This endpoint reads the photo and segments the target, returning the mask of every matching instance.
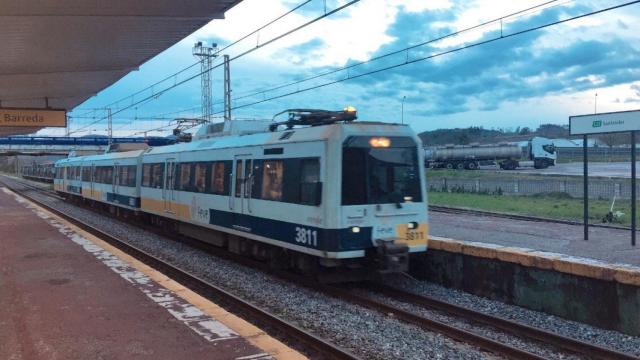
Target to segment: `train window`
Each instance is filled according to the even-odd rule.
[[[235,187],[235,197],[240,197],[241,192],[242,178],[242,160],[238,160],[236,161],[236,165],[235,172],[236,170]]]
[[[151,187],[151,173],[152,165],[150,164],[144,164],[143,167],[143,173],[142,186],[147,187]]]
[[[225,166],[224,162],[215,162],[211,164],[212,169],[211,171],[210,182],[208,192],[215,194],[224,194],[225,172]]]
[[[182,191],[191,191],[191,177],[192,169],[191,171],[192,164],[190,163],[182,163],[180,164],[179,165],[179,185],[178,189]]]
[[[128,179],[127,183],[129,187],[135,187],[136,185],[136,178],[137,166],[133,165],[129,165],[131,166],[128,166],[129,170]]]
[[[194,171],[194,181],[195,191],[200,193],[204,193],[206,189],[206,181],[207,163],[200,162],[195,164]]]
[[[250,187],[249,187],[253,181],[252,174],[252,160],[248,159],[246,160],[245,161],[245,172],[244,170],[245,183],[244,196],[248,198],[251,194]]]
[[[123,186],[127,186],[128,175],[129,171],[127,166],[119,166],[116,168],[118,173],[116,178],[117,182],[118,185]]]
[[[344,142],[342,169],[342,205],[397,203],[408,201],[421,202],[420,177],[420,168],[418,161],[416,145],[411,138],[399,137],[392,137],[384,147],[378,147],[370,144],[371,137],[358,136],[349,138]]]
[[[261,199],[270,200],[278,201],[282,200],[283,176],[284,164],[282,160],[264,160],[262,166],[262,178]]]
[[[90,166],[86,166],[82,168],[82,181],[85,182],[90,182],[91,180],[91,170]]]
[[[153,164],[151,168],[151,182],[150,187],[158,189],[163,188],[164,174],[164,164],[160,163],[156,163],[158,164]]]
[[[104,169],[104,174],[103,183],[108,184],[113,184],[113,167],[111,166],[105,166]]]
[[[320,179],[320,166],[319,159],[304,159],[301,161],[300,186],[300,204],[313,205],[319,205],[321,202],[321,191],[322,189]]]
[[[129,166],[119,166],[119,179],[118,183],[120,186],[135,187],[136,179],[136,166],[127,165]]]

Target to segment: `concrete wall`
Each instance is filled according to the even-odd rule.
[[[488,298],[493,299],[600,327],[619,331],[631,335],[640,336],[640,268],[623,265],[608,264],[597,261],[519,248],[512,248],[488,244],[455,241],[438,238],[430,240],[430,249],[425,255],[412,259],[412,276]]]

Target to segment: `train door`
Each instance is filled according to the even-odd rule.
[[[251,212],[251,194],[253,179],[252,169],[253,161],[250,157],[252,155],[236,155],[234,158],[234,179],[232,192],[233,198],[233,202],[234,222],[233,227],[243,231],[251,231],[251,225],[249,216]]]
[[[175,197],[175,190],[176,162],[175,158],[165,159],[165,175],[163,191],[164,211],[170,213],[175,213],[174,209]]]

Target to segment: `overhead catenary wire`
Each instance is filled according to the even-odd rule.
[[[317,17],[294,28],[274,37],[269,40],[230,58],[229,61],[233,61],[245,56],[255,51],[273,43],[298,31],[319,21],[345,9],[359,2],[361,0],[352,0],[336,8]],[[175,83],[171,86],[168,87],[131,104],[115,111],[111,114],[113,115],[129,109],[149,99],[156,98],[173,89],[181,85],[201,76],[206,72],[209,72],[222,66],[224,64],[220,63],[219,64],[185,79]],[[105,119],[104,117],[99,120],[89,124],[85,127],[91,126]],[[172,75],[164,79],[169,79],[173,77]],[[84,129],[84,127],[77,130],[76,131]],[[126,97],[123,99],[127,99],[131,97]]]
[[[400,63],[355,75],[349,75],[348,77],[305,88],[253,102],[232,107],[232,110],[235,110],[252,106],[317,89],[343,82],[386,71],[435,58],[453,53],[510,38],[564,23],[610,11],[621,8],[640,3],[640,0],[632,1],[579,15],[537,26],[505,35],[504,33],[497,37],[462,46],[427,56],[409,60]],[[217,112],[213,114],[218,114],[221,112]]]
[[[334,74],[395,55],[401,54],[420,47],[437,42],[488,26],[492,24],[498,23],[506,19],[524,15],[531,11],[559,2],[559,0],[552,0],[505,15],[495,19],[472,26],[432,39],[416,44],[397,50],[377,56],[367,60],[354,63],[317,74],[298,80],[285,83],[272,87],[254,91],[234,98],[233,100],[236,101],[260,95],[285,88],[297,85],[319,78]],[[570,0],[562,3],[563,5],[574,0]],[[218,106],[220,101],[213,104]],[[556,6],[561,4],[557,4],[553,6]]]
[[[337,73],[388,57],[406,52],[429,44],[434,43],[472,31],[493,24],[498,23],[507,19],[522,16],[534,10],[538,11],[541,7],[547,9],[552,7],[548,5],[558,6],[574,1],[572,0],[566,0],[561,2],[560,0],[551,0],[520,10],[516,11],[488,21],[475,25],[432,39],[381,55],[375,57],[368,60],[351,64],[347,66],[334,69],[329,71],[316,74],[306,78],[278,85],[274,87],[259,90],[233,98],[234,102],[243,99],[261,95],[281,89],[297,85],[319,78]],[[193,108],[182,110],[173,113],[178,113],[188,111]],[[219,105],[222,102],[217,102],[213,104]]]
[[[242,37],[236,40],[215,52],[217,54],[230,48],[245,40],[252,35],[268,27],[311,2],[313,0],[306,0],[272,20],[254,30]],[[115,105],[127,99],[132,98],[151,89],[156,86],[185,72],[200,64],[200,61],[198,61],[150,85],[132,94],[119,99],[101,108],[101,109]],[[79,116],[86,116],[86,115],[96,111],[96,109],[91,109],[87,112]]]

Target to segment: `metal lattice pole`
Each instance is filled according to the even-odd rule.
[[[209,47],[203,46],[203,42],[199,42],[194,45],[193,51],[193,55],[199,58],[201,63],[201,95],[202,119],[207,122],[211,122],[212,106],[211,71],[213,60],[217,55],[216,53],[217,47],[216,43]]]
[[[230,70],[230,66],[229,55],[224,55],[224,120],[231,120],[231,97]]]

